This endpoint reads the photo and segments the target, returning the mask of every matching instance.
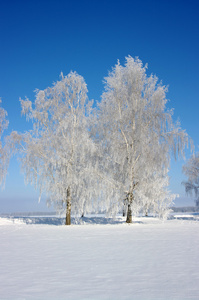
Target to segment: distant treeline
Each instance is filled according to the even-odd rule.
[[[56,212],[17,212],[15,213],[0,213],[0,216],[6,217],[11,216],[16,216],[14,217],[19,216],[51,216],[56,215]]]
[[[173,212],[199,212],[199,207],[195,206],[188,206],[186,207],[173,207],[171,208]]]

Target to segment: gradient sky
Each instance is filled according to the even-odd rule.
[[[86,0],[70,1],[64,0],[5,1],[0,0],[0,94],[3,108],[7,110],[10,124],[5,134],[9,134],[13,129],[22,132],[30,128],[31,124],[26,122],[25,117],[21,117],[21,111],[19,99],[26,96],[34,101],[34,90],[46,88],[59,79],[61,71],[66,75],[72,70],[83,76],[88,86],[89,97],[99,101],[103,88],[103,79],[117,62],[117,58],[123,63],[126,56],[139,57],[144,64],[148,63],[148,74],[156,74],[163,84],[170,86],[167,96],[169,100],[168,108],[174,108],[174,120],[180,119],[182,128],[192,137],[197,151],[199,143],[199,119],[198,115],[199,107],[199,61],[198,57],[199,49],[199,1],[167,0],[136,1]],[[38,195],[30,185],[26,186],[17,161],[14,157],[11,161],[5,189],[0,191],[0,213],[26,211],[40,211],[47,210],[44,199],[38,205]],[[183,179],[182,171],[183,159],[175,163],[172,159],[170,175],[170,188],[172,192],[180,194],[180,198],[176,201],[176,205],[193,205],[193,199],[187,199],[181,183]],[[190,155],[190,151],[187,151],[187,159]]]

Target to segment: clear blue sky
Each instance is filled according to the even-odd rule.
[[[61,70],[66,76],[72,69],[84,77],[88,86],[90,98],[99,99],[103,89],[103,78],[116,63],[118,58],[123,64],[125,56],[129,55],[133,57],[138,56],[144,63],[148,63],[148,74],[155,73],[164,85],[169,85],[168,99],[170,99],[169,106],[175,109],[174,119],[180,119],[182,127],[193,139],[197,150],[199,143],[199,119],[198,115],[199,107],[199,61],[198,57],[199,49],[199,4],[198,0],[192,1],[175,0],[139,1],[128,0],[118,1],[102,0],[98,1],[92,0],[62,1],[64,0],[4,1],[0,0],[0,96],[3,102],[3,107],[7,110],[10,124],[5,134],[9,134],[12,130],[23,131],[29,129],[30,125],[21,114],[19,99],[26,96],[33,100],[35,88],[44,89],[59,79]],[[37,194],[31,186],[26,186],[17,161],[12,159],[9,170],[5,190],[0,191],[0,212],[25,211],[41,211],[46,209],[45,200],[38,204]],[[184,190],[181,184],[183,177],[181,170],[184,161],[180,160],[177,164],[172,161],[170,174],[171,178],[170,188],[173,193],[180,193],[183,205]],[[193,203],[193,199],[188,199],[189,203]],[[188,150],[187,156],[191,155]],[[179,200],[175,203],[179,205]]]

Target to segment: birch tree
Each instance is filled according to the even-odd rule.
[[[184,149],[188,142],[188,137],[185,131],[181,130],[179,123],[174,123],[172,117],[173,111],[166,109],[167,100],[166,97],[167,88],[158,82],[158,78],[153,75],[147,76],[146,72],[147,66],[143,66],[142,62],[129,56],[130,57],[126,57],[126,62],[123,67],[119,61],[113,69],[105,79],[105,89],[99,107],[100,133],[104,137],[100,139],[105,150],[105,160],[109,165],[112,161],[112,178],[115,183],[115,191],[120,191],[120,204],[124,199],[127,206],[127,222],[132,223],[132,212],[140,210],[143,205],[142,200],[148,184],[151,178],[157,174],[162,177],[167,176],[165,171],[169,166],[171,153],[176,157],[184,153]],[[162,189],[162,184],[158,187]]]
[[[193,192],[197,198],[199,195],[199,153],[196,153],[198,154],[192,156],[183,167],[183,171],[186,176],[188,180],[184,182],[183,181],[183,185],[185,186],[186,193],[190,195],[193,195]]]
[[[6,150],[5,144],[3,142],[3,134],[4,130],[8,127],[7,113],[1,106],[0,109],[0,185],[5,183],[5,177],[6,177],[9,160],[9,154]],[[0,107],[2,102],[0,98]]]
[[[94,177],[90,176],[91,170],[94,164],[95,158],[95,145],[90,137],[88,120],[92,107],[92,101],[89,101],[87,94],[87,87],[83,77],[74,72],[70,72],[66,77],[61,74],[61,80],[56,82],[53,86],[43,90],[36,90],[36,98],[34,103],[27,99],[21,100],[22,113],[26,115],[27,119],[33,121],[33,129],[21,135],[13,134],[13,137],[18,143],[21,155],[21,165],[27,182],[33,184],[40,192],[40,194],[45,193],[48,195],[48,203],[54,204],[59,211],[66,210],[66,225],[71,225],[71,211],[82,214],[92,210],[92,198],[95,191]]]

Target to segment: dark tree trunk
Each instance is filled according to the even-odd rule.
[[[127,198],[125,198],[123,206],[123,217],[127,216],[126,215],[127,207],[126,208],[127,204],[126,201],[127,203]]]
[[[132,208],[133,196],[133,192],[130,192],[128,196],[128,203],[127,216],[126,223],[132,223]]]
[[[127,216],[126,223],[132,223],[132,211],[131,206],[132,205],[128,204]]]
[[[65,225],[71,225],[71,196],[70,187],[68,187],[67,192],[67,200],[66,215],[66,220]]]

